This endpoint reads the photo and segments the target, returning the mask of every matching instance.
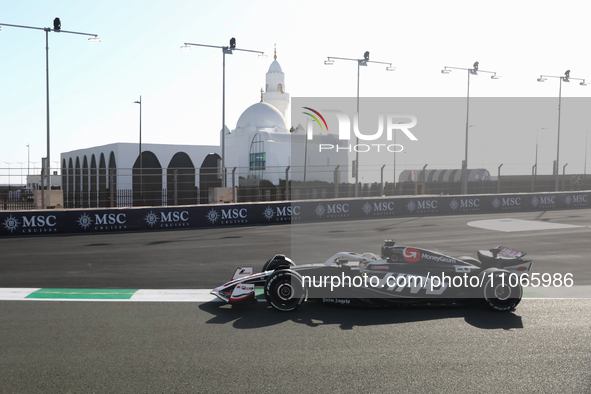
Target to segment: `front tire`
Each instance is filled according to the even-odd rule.
[[[484,295],[484,304],[489,308],[493,310],[502,312],[511,311],[519,304],[522,298],[523,292],[521,285],[517,282],[517,286],[511,286],[509,282],[509,274],[507,271],[496,273],[492,279],[486,274],[487,279],[483,289]]]
[[[296,309],[303,303],[306,298],[306,292],[301,275],[294,271],[287,269],[282,269],[272,273],[266,281],[264,289],[265,298],[270,305],[274,308],[281,311],[292,311]]]

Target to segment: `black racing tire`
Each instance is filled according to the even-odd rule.
[[[267,279],[264,288],[265,297],[268,303],[274,308],[280,311],[286,312],[295,310],[305,301],[307,293],[301,275],[294,271],[287,269],[283,269],[273,272]]]
[[[494,273],[493,279],[489,275],[485,275],[484,287],[482,288],[484,296],[483,301],[486,307],[495,311],[504,312],[512,311],[521,301],[523,294],[522,286],[517,282],[517,286],[511,286],[509,282],[509,271],[500,271]]]

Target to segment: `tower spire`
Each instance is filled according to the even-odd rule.
[[[274,45],[274,60],[278,59],[277,58],[276,51],[276,42]]]
[[[263,100],[263,91],[262,87],[260,91],[261,93],[261,99],[260,101],[262,104]]]

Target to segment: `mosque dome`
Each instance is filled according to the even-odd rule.
[[[268,73],[282,73],[282,69],[280,65],[276,59],[271,63],[271,64],[269,68]]]
[[[265,128],[273,128],[277,127],[280,131],[287,131],[287,127],[285,119],[281,113],[273,106],[265,102],[259,102],[247,108],[239,118],[237,123],[236,128],[241,128],[254,127],[258,129]]]

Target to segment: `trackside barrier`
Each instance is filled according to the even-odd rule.
[[[590,208],[591,191],[577,192],[504,194],[497,195],[439,196],[401,197],[280,202],[162,207],[85,209],[0,212],[0,236],[95,233],[110,232],[165,230],[184,228],[211,228],[227,226],[318,222],[411,216],[523,212],[562,209]]]

